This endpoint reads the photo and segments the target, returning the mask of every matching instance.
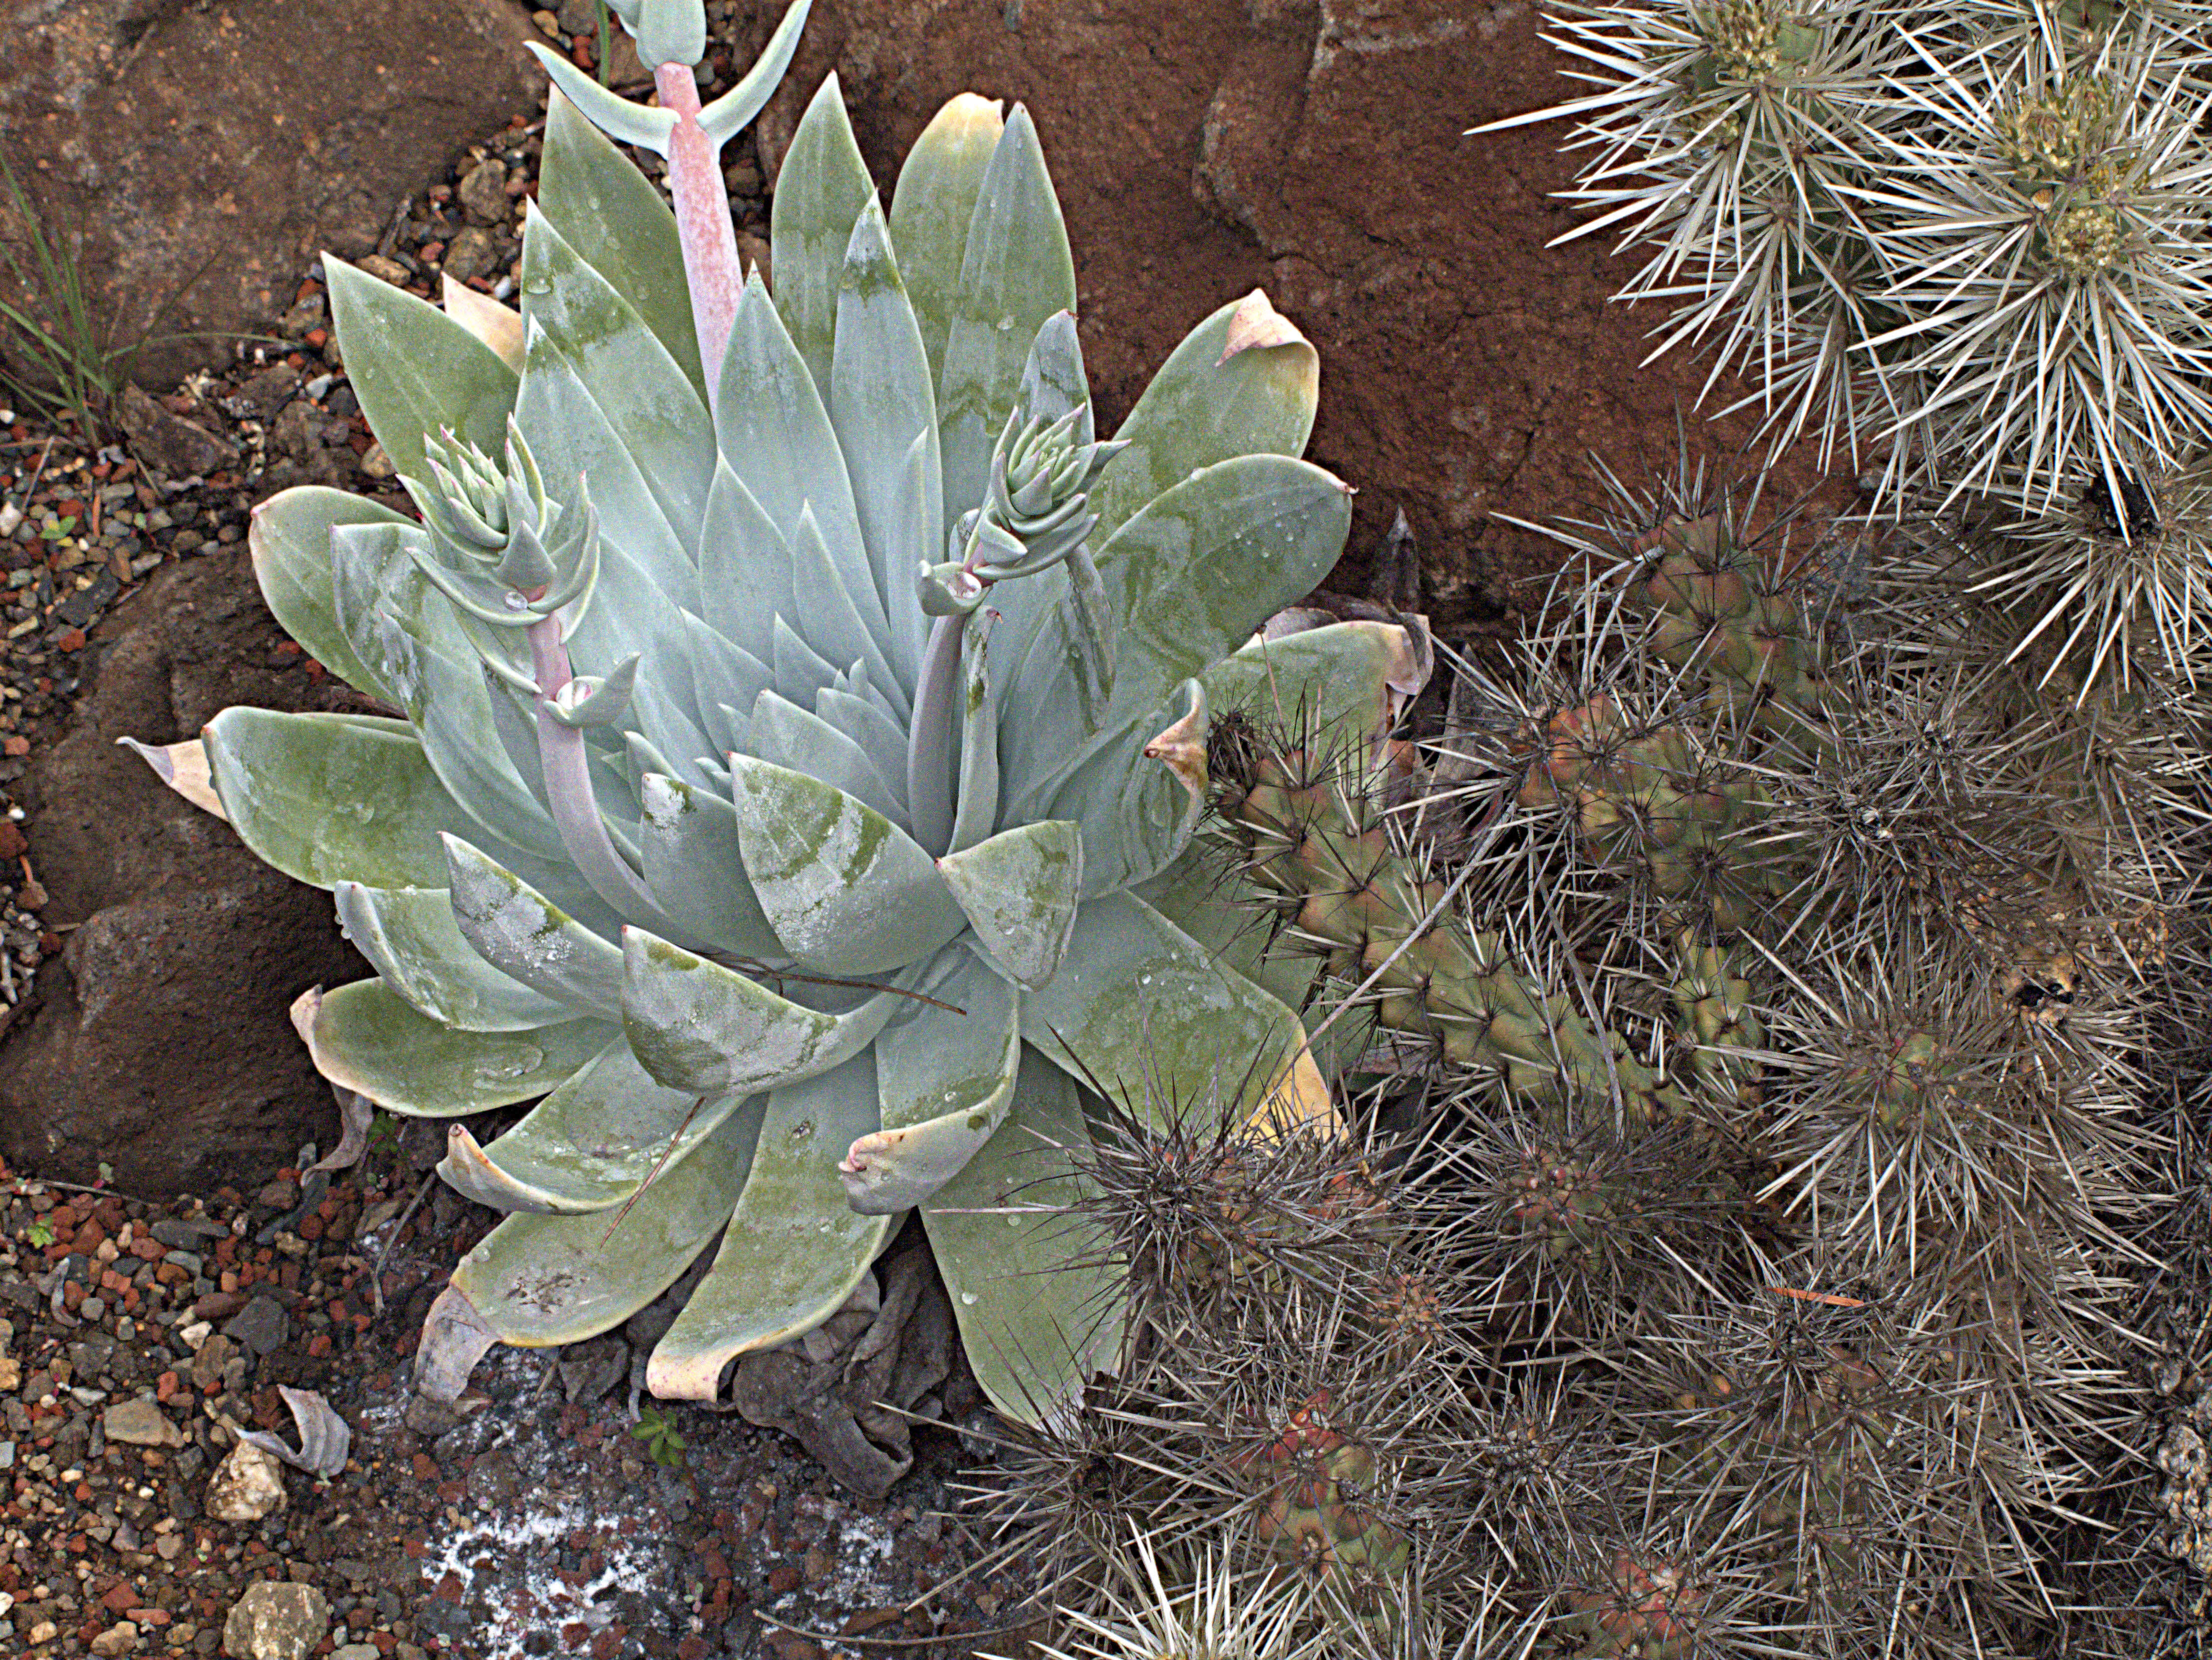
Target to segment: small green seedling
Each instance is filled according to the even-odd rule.
[[[37,1217],[31,1222],[26,1237],[31,1245],[42,1250],[53,1245],[56,1237],[50,1222],[44,1217]]]
[[[648,1455],[657,1465],[672,1469],[681,1468],[684,1461],[686,1440],[677,1428],[673,1417],[650,1403],[641,1408],[637,1421],[630,1427],[629,1435],[643,1443]]]

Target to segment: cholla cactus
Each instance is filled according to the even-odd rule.
[[[1248,649],[1257,625],[1327,572],[1346,532],[1349,491],[1300,459],[1318,384],[1314,350],[1258,295],[1224,307],[1186,339],[1111,441],[1093,433],[1065,233],[1028,115],[963,95],[919,139],[885,215],[830,81],[794,134],[774,204],[775,290],[739,272],[715,151],[764,101],[793,50],[804,0],[735,92],[701,109],[690,68],[705,50],[701,0],[636,0],[617,8],[656,75],[659,107],[627,105],[557,59],[541,193],[526,232],[520,315],[453,293],[444,313],[330,259],[332,304],[356,390],[424,522],[325,489],[288,491],[258,514],[252,547],[270,607],[308,650],[404,720],[225,711],[202,740],[222,809],[249,845],[281,870],[326,887],[379,977],[304,999],[296,1018],[324,1074],[395,1111],[448,1119],[544,1098],[489,1146],[455,1122],[442,1176],[509,1216],[458,1268],[423,1347],[425,1387],[455,1389],[486,1343],[561,1344],[618,1324],[722,1242],[648,1370],[657,1394],[708,1399],[733,1359],[803,1335],[848,1302],[902,1214],[922,1211],[981,1381],[1009,1413],[1046,1412],[1120,1351],[1109,1264],[1055,1215],[1086,1139],[1076,1080],[1153,1078],[1195,1099],[1229,1053],[1241,1069],[1220,1110],[1327,1123],[1332,1106],[1292,1010],[1203,949],[1133,889],[1171,898],[1204,792],[1207,708],[1267,681],[1382,721],[1398,629],[1348,625]],[[593,127],[667,157],[674,213]]]
[[[1656,350],[1695,343],[1752,374],[1778,450],[1807,433],[1881,457],[1887,491],[2002,491],[2037,512],[2090,478],[2118,483],[2147,467],[2173,467],[2211,436],[2212,239],[2197,207],[2212,175],[2203,4],[2067,6],[2049,0],[1941,7],[1798,4],[1790,0],[1604,0],[1555,12],[1553,42],[1585,65],[1570,72],[1599,88],[1588,96],[1476,131],[1567,115],[1578,123],[1567,147],[1598,152],[1568,197],[1597,211],[1574,235],[1604,229],[1651,252],[1623,294],[1674,303]]]

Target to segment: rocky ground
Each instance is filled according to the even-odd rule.
[[[497,1352],[459,1410],[427,1408],[410,1393],[410,1358],[423,1310],[450,1267],[493,1219],[426,1177],[442,1140],[380,1132],[364,1164],[335,1177],[289,1171],[249,1195],[230,1189],[166,1206],[0,1175],[0,1652],[40,1657],[155,1655],[499,1659],[536,1654],[817,1660],[841,1637],[895,1638],[925,1656],[1020,1642],[1026,1577],[1017,1566],[957,1577],[989,1554],[959,1516],[955,1481],[983,1446],[951,1432],[920,1432],[917,1468],[884,1502],[856,1501],[782,1437],[699,1410],[675,1414],[681,1449],[641,1437],[635,1390],[643,1353],[619,1333],[562,1353]],[[321,1392],[353,1433],[344,1469],[326,1481],[236,1445],[240,1429],[296,1433],[278,1385]]]

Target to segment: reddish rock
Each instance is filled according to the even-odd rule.
[[[260,331],[289,303],[304,265],[324,246],[347,257],[374,251],[397,204],[445,170],[472,139],[542,104],[544,76],[520,47],[535,35],[526,8],[506,0],[416,0],[365,5],[356,0],[282,0],[282,3],[186,5],[177,0],[0,0],[0,36],[9,42],[9,73],[0,76],[0,153],[33,195],[48,225],[84,233],[79,257],[94,319],[129,340],[181,289],[160,331]],[[148,384],[172,384],[188,366],[229,357],[230,340],[158,344],[139,365]],[[23,247],[26,227],[0,201],[0,237]]]
[[[0,1040],[0,1157],[43,1174],[90,1183],[105,1160],[122,1189],[155,1195],[193,1191],[289,1164],[303,1140],[333,1141],[336,1109],[286,1018],[289,1001],[307,986],[361,977],[367,969],[341,939],[329,897],[273,872],[245,849],[228,826],[176,796],[115,739],[125,733],[155,744],[178,741],[234,702],[299,708],[333,696],[265,667],[277,631],[258,596],[243,548],[171,566],[100,626],[98,677],[63,732],[36,755],[21,787],[54,921],[76,924],[59,959],[41,970],[33,1006]]]

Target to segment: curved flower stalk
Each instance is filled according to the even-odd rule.
[[[331,259],[333,310],[361,404],[423,515],[422,524],[326,489],[287,491],[258,513],[251,544],[271,610],[320,660],[404,720],[224,711],[173,774],[208,773],[225,814],[264,860],[327,889],[378,977],[304,999],[295,1015],[323,1073],[395,1111],[453,1120],[444,1178],[511,1215],[458,1269],[423,1345],[425,1387],[455,1390],[486,1343],[562,1344],[619,1323],[721,1243],[649,1368],[656,1393],[711,1398],[734,1359],[805,1334],[852,1298],[904,1213],[921,1211],[983,1386],[1009,1413],[1042,1414],[1119,1352],[1114,1277],[1089,1236],[1062,1223],[1088,1137],[1076,1080],[1150,1080],[1194,1099],[1230,1059],[1224,1109],[1330,1122],[1334,1109],[1293,1011],[1169,921],[1202,798],[1207,709],[1269,681],[1386,722],[1401,632],[1352,624],[1263,647],[1255,630],[1329,569],[1347,529],[1346,488],[1301,459],[1318,387],[1314,350],[1255,293],[1197,325],[1109,442],[1093,432],[1066,235],[1029,117],[969,95],[953,100],[919,139],[884,213],[830,80],[793,135],[773,210],[775,287],[737,273],[713,150],[760,106],[791,54],[803,0],[736,92],[700,110],[688,66],[703,47],[699,0],[638,0],[617,8],[657,75],[660,107],[628,106],[556,63],[540,195],[526,230],[520,314],[456,295],[442,313]],[[595,128],[668,156],[674,212]],[[489,1144],[460,1120],[533,1098],[538,1104]]]

